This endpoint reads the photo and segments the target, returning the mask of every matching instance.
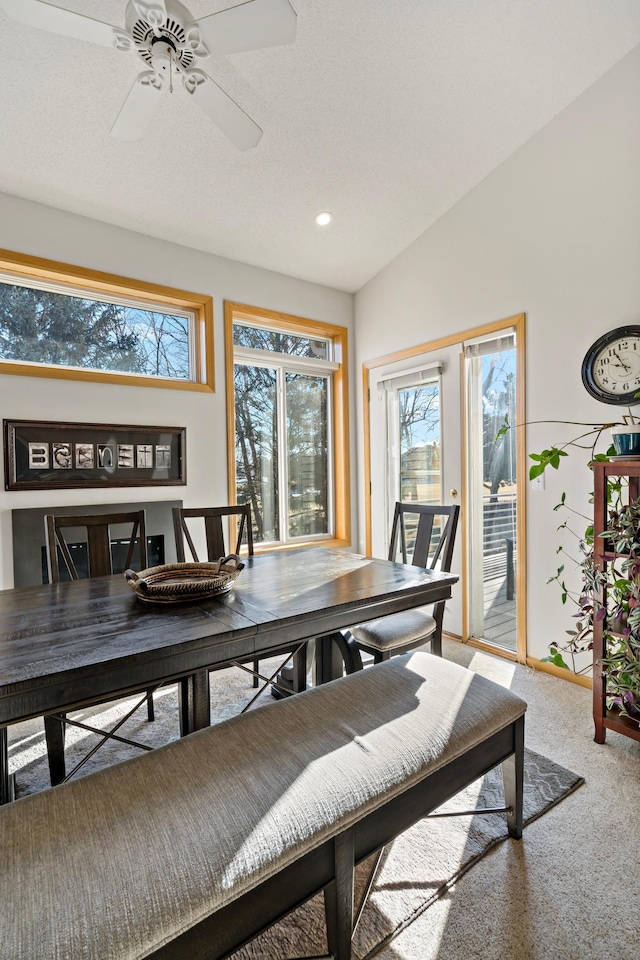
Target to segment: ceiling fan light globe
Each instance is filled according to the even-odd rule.
[[[151,62],[152,68],[158,73],[164,72],[167,73],[170,71],[172,63],[176,62],[175,51],[171,44],[162,41],[158,41],[153,44],[153,50]]]

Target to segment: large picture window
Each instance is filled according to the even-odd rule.
[[[90,380],[110,380],[135,385],[171,386],[186,389],[213,389],[212,348],[212,304],[210,298],[45,261],[0,252],[0,372],[6,373]]]
[[[233,304],[226,304],[228,379],[230,489],[235,491],[236,502],[251,504],[255,542],[273,547],[320,541],[344,544],[348,541],[346,391],[346,329]]]

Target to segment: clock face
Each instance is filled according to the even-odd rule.
[[[585,388],[595,398],[604,402],[616,404],[631,404],[639,402],[635,396],[640,390],[640,326],[620,327],[606,334],[595,342],[586,353],[582,367],[582,377]]]

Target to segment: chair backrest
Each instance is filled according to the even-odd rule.
[[[253,537],[250,504],[200,508],[189,508],[173,507],[173,518],[177,558],[178,562],[185,562],[185,540],[189,548],[193,561],[200,562],[186,519],[197,518],[204,520],[207,552],[207,560],[214,562],[231,552],[239,555],[245,533],[247,553],[253,555]],[[226,549],[223,521],[233,517],[238,518],[236,541],[231,551]]]
[[[393,522],[389,555],[389,560],[397,560],[427,569],[438,569],[445,572],[450,572],[460,507],[456,505],[425,505],[414,503],[396,502]]]
[[[65,528],[86,528],[88,571],[89,578],[108,575],[113,572],[111,527],[121,524],[132,524],[125,564],[125,569],[132,566],[134,552],[137,548],[139,570],[148,567],[148,556],[146,532],[146,514],[143,510],[121,513],[68,516],[61,516],[49,514],[44,516],[48,574],[50,583],[61,582],[60,561],[61,556],[70,578],[75,581],[81,578],[64,533]]]

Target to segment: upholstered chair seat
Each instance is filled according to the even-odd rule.
[[[348,674],[363,668],[362,652],[372,656],[376,663],[430,642],[430,652],[438,656],[442,656],[442,630],[445,602],[441,601],[431,606],[417,608],[364,622],[334,636],[342,654]],[[428,505],[396,502],[388,559],[414,565],[429,570],[450,572],[459,514],[458,505]]]
[[[431,611],[432,607],[420,607],[390,616],[367,621],[351,629],[351,633],[359,645],[373,650],[388,651],[410,647],[428,642],[437,628],[437,623]]]

